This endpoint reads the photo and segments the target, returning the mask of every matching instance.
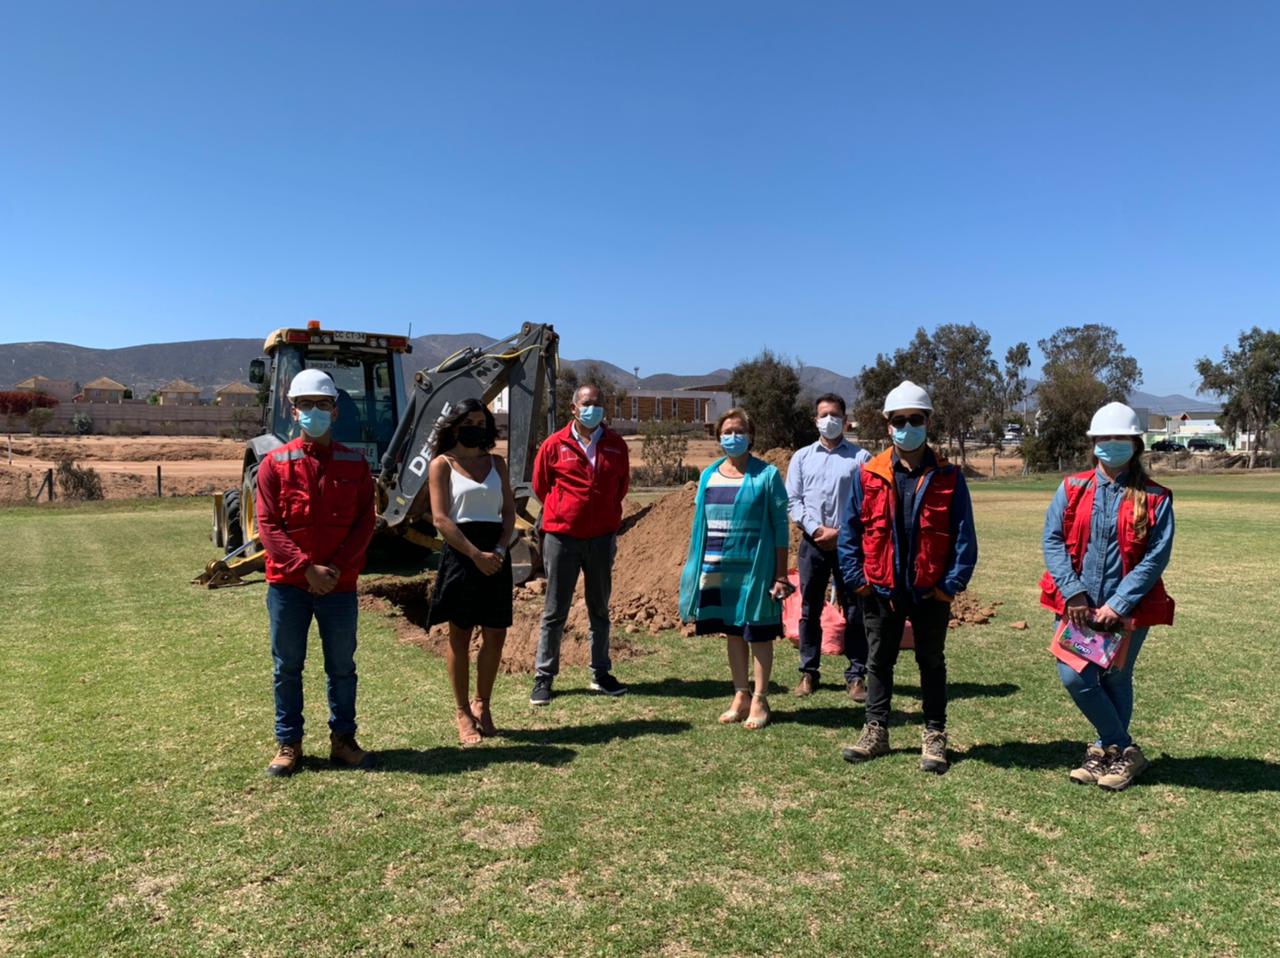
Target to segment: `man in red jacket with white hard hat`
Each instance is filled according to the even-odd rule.
[[[611,675],[609,603],[617,533],[622,517],[622,504],[629,488],[629,455],[625,440],[603,425],[604,411],[599,387],[586,383],[576,391],[572,406],[573,420],[569,425],[549,436],[539,449],[534,465],[533,490],[542,503],[543,555],[547,584],[541,633],[535,665],[536,675],[530,703],[537,706],[550,703],[553,679],[558,672],[562,636],[580,571],[584,577],[584,590],[590,627],[592,690],[616,696],[627,690]]]
[[[321,370],[305,369],[293,378],[288,393],[301,435],[264,456],[257,475],[256,522],[266,554],[267,601],[274,666],[275,726],[278,749],[266,772],[275,777],[289,776],[299,768],[303,733],[302,672],[312,617],[318,624],[327,679],[331,762],[345,767],[366,767],[369,757],[355,740],[357,599],[355,589],[375,524],[374,486],[364,455],[331,440],[331,427],[338,414],[338,391],[332,379]]]

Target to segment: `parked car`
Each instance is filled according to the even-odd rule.
[[[1151,451],[1160,452],[1185,452],[1188,448],[1177,441],[1166,439],[1153,442],[1150,447]]]
[[[1205,438],[1196,437],[1189,440],[1187,444],[1187,449],[1194,452],[1199,452],[1226,451],[1226,445],[1222,442]]]

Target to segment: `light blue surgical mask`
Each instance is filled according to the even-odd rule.
[[[309,410],[298,410],[298,421],[303,431],[308,437],[315,438],[325,435],[330,429],[332,422],[332,415],[329,411],[314,408]]]
[[[920,448],[925,442],[927,438],[927,425],[913,426],[908,424],[901,427],[892,427],[892,434],[894,445],[905,451],[910,452]]]
[[[1133,442],[1126,440],[1108,440],[1095,443],[1094,453],[1100,462],[1107,466],[1114,468],[1122,467],[1130,461],[1134,452]]]
[[[747,452],[749,444],[749,440],[746,435],[739,433],[726,433],[721,436],[720,441],[722,448],[727,455],[731,457],[738,457]]]
[[[578,418],[584,427],[592,430],[598,426],[602,421],[604,417],[604,407],[597,405],[583,405],[579,407]]]

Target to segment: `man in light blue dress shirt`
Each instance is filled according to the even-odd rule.
[[[868,647],[858,597],[845,593],[836,555],[840,506],[850,495],[850,479],[856,469],[871,458],[868,452],[844,437],[847,410],[843,397],[828,393],[815,400],[815,421],[820,437],[814,444],[798,449],[791,459],[786,478],[790,518],[804,533],[797,557],[802,598],[799,638],[801,679],[793,694],[807,697],[818,688],[820,677],[822,628],[821,617],[829,583],[834,582],[845,617],[845,655],[849,663],[844,675],[847,692],[855,702],[866,702],[865,673]]]

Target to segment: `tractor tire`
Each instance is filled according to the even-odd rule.
[[[241,521],[241,510],[242,506],[241,491],[232,489],[225,492],[223,498],[223,520],[224,540],[223,545],[227,554],[234,552],[243,545],[243,539]]]
[[[240,514],[237,518],[237,528],[241,544],[257,538],[256,519],[256,484],[259,467],[259,463],[254,463],[245,473],[238,499],[240,507]]]

